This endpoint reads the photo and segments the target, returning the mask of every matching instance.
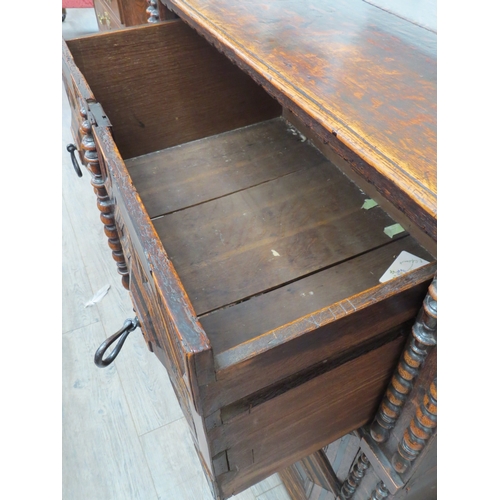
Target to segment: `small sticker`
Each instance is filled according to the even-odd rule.
[[[405,231],[405,230],[399,223],[388,226],[384,228],[384,233],[391,238],[396,235]]]
[[[364,202],[364,203],[361,208],[367,210],[368,210],[376,206],[378,206],[378,204],[375,200],[371,199],[366,199]]]
[[[405,251],[402,251],[396,259],[387,270],[379,280],[380,284],[397,277],[423,266],[429,263],[429,262]]]

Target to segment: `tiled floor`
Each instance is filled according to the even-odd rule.
[[[147,349],[139,329],[131,334],[115,363],[104,369],[96,368],[93,362],[94,352],[101,342],[121,327],[125,319],[134,316],[128,294],[122,287],[108,248],[95,203],[95,198],[87,171],[81,179],[76,176],[65,146],[73,141],[70,131],[70,113],[64,88],[62,92],[63,282],[63,500],[211,500],[211,495],[193,446],[189,431],[163,366]],[[63,37],[68,39],[97,32],[96,18],[92,9],[69,9],[63,27]],[[278,476],[274,475],[233,498],[239,500],[289,500],[288,496]],[[94,306],[84,306],[105,285],[111,285],[108,293]]]

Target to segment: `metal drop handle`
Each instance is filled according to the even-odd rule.
[[[76,146],[73,144],[69,144],[66,149],[70,154],[72,163],[75,170],[78,176],[78,177],[82,177],[82,172],[78,163],[75,155],[75,151],[77,150]]]
[[[97,350],[94,357],[94,362],[98,367],[103,368],[112,363],[119,353],[128,335],[140,325],[137,316],[133,319],[129,319],[125,320],[123,327],[117,332],[104,341]],[[117,341],[119,341],[109,356],[105,359],[103,358],[105,353],[112,344]]]

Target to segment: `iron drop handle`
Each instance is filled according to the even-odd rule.
[[[112,363],[119,353],[128,335],[140,325],[137,316],[133,319],[129,319],[125,320],[123,327],[117,332],[104,341],[97,350],[94,357],[94,362],[98,367],[103,368]],[[112,344],[117,341],[119,341],[108,357],[104,359],[104,354]]]
[[[75,155],[75,151],[77,150],[76,146],[74,144],[70,144],[66,147],[67,150],[70,154],[72,163],[75,170],[78,176],[78,177],[82,177],[82,172],[78,163]]]

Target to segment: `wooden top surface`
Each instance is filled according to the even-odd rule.
[[[411,210],[425,215],[434,227],[430,232],[434,238],[437,215],[436,144],[436,34],[432,29],[415,23],[362,0],[267,0],[263,2],[244,0],[163,0],[199,31],[262,77],[372,167],[412,204]],[[390,189],[383,194],[390,199],[392,194]]]

